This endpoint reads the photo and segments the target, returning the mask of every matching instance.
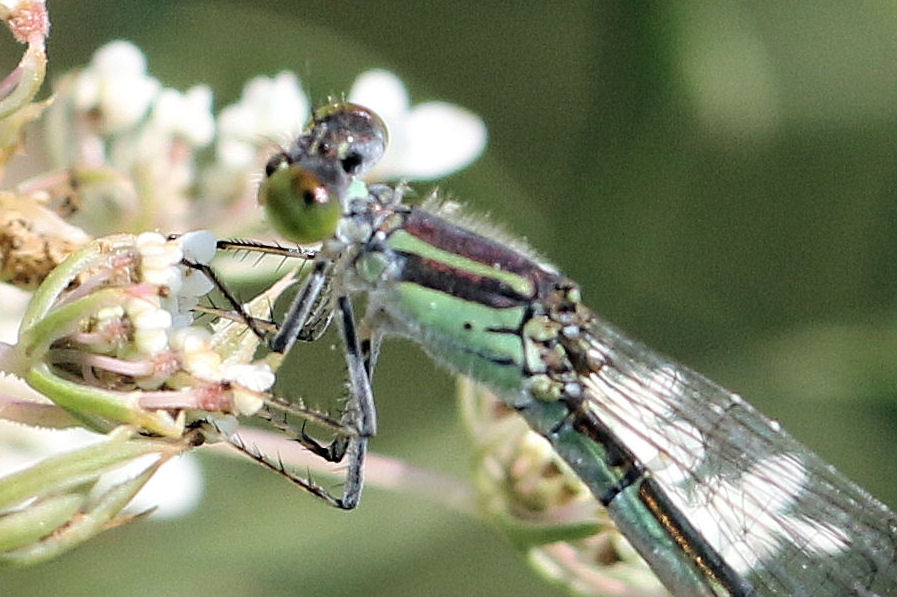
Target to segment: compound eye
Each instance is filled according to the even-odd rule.
[[[386,125],[380,117],[368,108],[349,102],[335,102],[326,105],[315,111],[313,118],[306,130],[307,135],[317,140],[320,153],[338,160],[343,171],[347,174],[357,176],[364,173],[376,164],[384,153],[388,144],[388,131]]]
[[[284,161],[267,176],[259,188],[259,202],[264,206],[270,222],[279,233],[287,239],[301,244],[319,242],[334,235],[342,212],[339,198],[312,172],[295,164]]]

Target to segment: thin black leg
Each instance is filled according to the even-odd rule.
[[[329,260],[320,260],[315,262],[315,265],[302,291],[296,295],[276,335],[270,340],[269,345],[273,351],[281,353],[287,352],[295,342],[309,317],[320,293],[325,286],[327,277],[332,264]]]

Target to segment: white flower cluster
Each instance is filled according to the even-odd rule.
[[[161,88],[161,83],[146,73],[146,60],[140,50],[128,42],[117,41],[108,44],[96,52],[88,68],[77,75],[73,90],[73,99],[76,108],[84,112],[95,111],[102,116],[101,130],[106,133],[112,133],[134,127],[145,115]]]
[[[200,297],[213,290],[213,284],[198,270],[186,267],[181,263],[185,257],[195,263],[208,264],[215,254],[216,238],[209,231],[194,231],[170,240],[157,233],[143,233],[137,237],[135,244],[140,256],[140,280],[151,287],[148,292],[134,293],[124,304],[122,311],[133,328],[133,342],[129,347],[131,359],[140,358],[158,364],[152,374],[135,380],[143,388],[178,385],[171,374],[179,369],[188,374],[187,384],[199,381],[214,384],[229,382],[234,402],[233,411],[237,414],[252,415],[264,404],[258,394],[272,387],[276,379],[268,364],[232,362],[217,350],[209,330],[193,325],[193,309]],[[163,294],[155,290],[164,286]]]
[[[73,258],[77,268],[66,272],[67,279],[80,281],[76,285],[48,283],[39,288],[32,302],[46,302],[45,317],[56,322],[37,333],[47,337],[31,345],[50,347],[40,350],[42,362],[32,364],[46,382],[46,395],[58,401],[66,391],[68,408],[74,408],[73,394],[95,395],[87,402],[87,418],[94,416],[132,424],[176,439],[189,419],[254,414],[263,406],[265,393],[274,385],[275,375],[266,363],[248,360],[252,351],[227,351],[221,337],[225,331],[212,332],[195,324],[190,309],[212,286],[202,273],[181,263],[183,259],[206,265],[215,254],[216,238],[208,231],[196,231],[170,240],[154,232],[137,236],[123,235],[95,241]],[[104,438],[81,428],[50,431],[0,420],[0,432],[4,448],[0,452],[0,476],[11,474],[49,457],[74,452]],[[169,460],[131,506],[138,512],[161,505],[163,516],[181,515],[197,505],[202,485],[197,463],[189,457]],[[51,402],[23,381],[28,372],[22,371],[22,377],[0,374],[0,411],[21,408],[50,408]],[[0,346],[21,362],[29,361],[21,332],[17,343]],[[134,476],[129,466],[109,477],[119,481]],[[75,420],[57,425],[37,418],[32,424],[65,427]],[[90,307],[73,311],[67,307],[80,302]],[[91,411],[104,400],[108,401],[102,410]],[[52,371],[64,371],[64,379]],[[133,470],[146,470],[145,463]]]
[[[432,180],[464,168],[480,155],[485,148],[487,137],[485,125],[478,116],[456,105],[445,102],[427,102],[412,106],[407,90],[398,77],[389,71],[377,69],[360,74],[349,92],[349,101],[363,105],[375,111],[389,126],[390,145],[383,158],[368,175],[372,179]]]
[[[217,119],[218,133],[216,148],[217,157],[221,162],[237,168],[245,168],[253,165],[256,161],[259,146],[273,139],[291,139],[299,134],[310,114],[310,103],[304,94],[298,79],[294,73],[284,71],[271,78],[262,76],[255,77],[247,83],[238,102],[223,108]]]
[[[72,110],[63,118],[51,118],[51,122],[74,122],[75,154],[62,158],[69,165],[110,168],[131,185],[120,191],[121,217],[116,223],[102,222],[118,233],[134,226],[172,230],[211,227],[223,234],[244,234],[262,215],[255,205],[255,188],[268,155],[291,142],[301,131],[311,112],[311,104],[296,75],[286,70],[272,77],[257,76],[247,83],[239,100],[213,115],[211,90],[200,84],[183,93],[164,86],[148,73],[146,59],[137,47],[125,41],[114,41],[98,50],[89,66],[60,88],[61,101],[50,110]],[[380,164],[368,175],[372,179],[431,180],[467,166],[482,152],[486,141],[486,128],[476,115],[446,102],[429,102],[412,106],[403,83],[393,74],[383,70],[373,70],[360,74],[347,99],[377,111],[389,127],[391,144]],[[210,146],[215,149],[207,161],[199,160],[198,151]],[[191,205],[197,199],[203,202],[202,210]]]
[[[124,41],[116,41],[108,44],[96,52],[88,68],[76,75],[72,92],[75,108],[83,112],[91,112],[102,117],[97,130],[102,134],[111,135],[133,129],[144,121],[149,127],[141,133],[144,137],[179,138],[192,147],[201,147],[210,143],[214,135],[215,125],[211,112],[212,92],[208,86],[198,85],[183,93],[170,88],[164,88],[159,81],[147,73],[145,57],[136,46]]]
[[[275,140],[281,145],[288,145],[290,140],[299,134],[310,114],[310,104],[303,91],[297,76],[290,72],[284,71],[271,78],[258,76],[249,81],[244,88],[240,100],[222,109],[217,119],[218,135],[215,144],[215,160],[201,176],[203,195],[210,198],[229,198],[233,201],[238,201],[240,197],[253,197],[266,151],[278,146],[271,141]]]
[[[173,240],[169,240],[157,233],[141,233],[136,240],[136,245],[141,257],[140,264],[140,276],[142,280],[154,285],[167,287],[169,295],[164,298],[166,309],[176,317],[189,317],[187,324],[193,320],[190,311],[196,304],[199,298],[212,290],[214,286],[210,280],[199,271],[186,268],[181,264],[184,258],[194,263],[209,264],[216,253],[216,239],[211,232],[204,230],[187,232]]]

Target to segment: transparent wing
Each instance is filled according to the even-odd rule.
[[[588,358],[599,366],[584,379],[589,409],[627,446],[662,487],[676,507],[735,571],[765,595],[897,595],[897,516],[739,397],[700,375],[669,360],[597,318],[589,329]]]

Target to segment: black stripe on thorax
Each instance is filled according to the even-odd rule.
[[[498,279],[457,268],[443,262],[427,258],[414,254],[396,251],[403,264],[398,280],[410,282],[457,297],[464,300],[479,303],[492,308],[508,308],[529,305],[532,299],[517,292],[509,285]]]
[[[503,270],[526,276],[533,269],[541,269],[536,263],[518,251],[482,235],[456,225],[440,217],[420,209],[413,209],[404,222],[402,227],[405,231],[435,247],[487,265],[500,264]]]
[[[533,283],[535,294],[530,300],[544,297],[554,291],[558,277],[557,273],[549,271],[519,250],[455,224],[445,219],[421,209],[412,209],[400,227],[407,233],[436,248],[449,252],[476,262],[527,278]]]

